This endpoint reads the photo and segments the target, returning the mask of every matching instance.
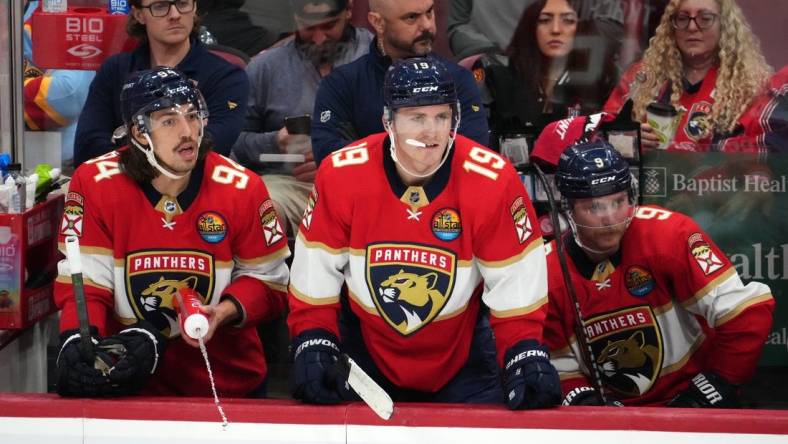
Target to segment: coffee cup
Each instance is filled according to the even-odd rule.
[[[670,104],[653,102],[646,107],[647,122],[652,128],[659,139],[659,144],[657,148],[663,150],[667,149],[674,137],[677,125],[678,111]]]

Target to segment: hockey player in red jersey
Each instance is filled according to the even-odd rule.
[[[768,286],[754,281],[745,286],[726,256],[690,217],[656,206],[637,206],[637,192],[627,163],[611,145],[602,141],[579,142],[562,152],[555,179],[572,232],[563,237],[568,275],[568,287],[554,240],[548,247],[550,309],[544,335],[561,378],[565,405],[593,405],[620,401],[626,405],[663,405],[689,407],[734,407],[738,405],[738,386],[751,377],[772,322],[774,302]]]
[[[384,123],[387,132],[372,135],[332,154],[322,164],[297,237],[289,291],[289,327],[293,340],[295,397],[311,403],[337,403],[349,396],[333,368],[341,351],[348,353],[398,401],[505,403],[514,409],[550,406],[560,402],[559,381],[541,339],[547,305],[546,266],[542,241],[529,199],[514,169],[499,155],[456,133],[460,118],[454,83],[440,62],[428,57],[399,61],[386,73]],[[498,366],[503,365],[505,396],[501,389]],[[483,312],[483,305],[489,308],[489,325]]]
[[[80,238],[85,293],[94,346],[87,357],[80,351],[77,311],[68,260],[60,261],[54,299],[61,310],[61,348],[57,359],[58,391],[63,396],[113,396],[143,393],[166,395],[210,396],[211,384],[196,341],[181,334],[173,301],[176,290],[187,287],[197,291],[203,303],[201,309],[209,318],[209,329],[205,336],[218,392],[225,396],[260,396],[266,374],[265,359],[255,325],[282,313],[286,303],[287,267],[284,262],[289,252],[266,189],[257,176],[232,161],[211,151],[211,141],[202,137],[208,108],[193,83],[177,70],[161,67],[136,73],[124,85],[120,101],[132,145],[88,161],[76,170],[68,191],[59,239],[62,248],[66,235]]]

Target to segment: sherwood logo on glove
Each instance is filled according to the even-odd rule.
[[[320,345],[324,346],[329,347],[339,352],[338,346],[331,341],[331,340],[323,338],[318,339],[313,339],[307,340],[297,347],[295,355],[297,357],[304,349],[312,346],[316,346]]]
[[[522,360],[526,358],[537,357],[541,357],[545,359],[549,359],[549,354],[541,350],[529,350],[520,353],[512,358],[507,364],[506,367],[507,370],[513,365]]]

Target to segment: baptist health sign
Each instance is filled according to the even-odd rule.
[[[639,174],[640,188],[644,203],[656,204],[691,216],[725,252],[744,281],[756,280],[769,285],[777,303],[772,331],[767,339],[760,365],[788,365],[788,223],[788,156],[772,155],[766,162],[754,156],[719,153],[662,152],[646,153]]]

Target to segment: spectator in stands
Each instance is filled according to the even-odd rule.
[[[577,113],[587,114],[599,109],[617,81],[613,58],[617,48],[598,33],[593,20],[578,21],[578,9],[581,2],[577,0],[539,0],[524,10],[507,52],[509,57],[508,66],[501,65],[486,55],[476,63],[485,68],[484,83],[489,93],[490,126],[495,137],[511,134],[537,134],[549,123]]]
[[[31,16],[40,4],[38,0],[26,2],[24,21],[23,47],[24,55],[24,118],[27,129],[35,131],[59,131],[61,135],[61,164],[69,168],[73,162],[74,152],[74,138],[79,115],[87,97],[90,83],[95,75],[94,71],[52,69],[40,70],[33,62],[32,31]]]
[[[382,92],[384,74],[393,61],[416,56],[427,56],[441,60],[449,70],[457,87],[462,116],[460,133],[486,146],[488,139],[488,128],[478,89],[470,72],[454,63],[442,59],[431,51],[436,31],[434,0],[370,0],[369,20],[377,36],[370,45],[369,53],[355,61],[336,69],[322,81],[318,89],[312,120],[312,142],[315,161],[319,163],[327,155],[353,141],[383,130],[381,115],[384,106]]]
[[[222,396],[262,396],[267,372],[264,354],[255,325],[280,315],[285,307],[288,247],[264,184],[251,172],[212,151],[212,140],[203,137],[203,125],[209,111],[199,91],[185,74],[164,66],[135,73],[127,80],[120,97],[124,127],[131,144],[77,168],[65,199],[66,208],[58,240],[62,248],[67,237],[77,237],[80,243],[85,305],[91,336],[83,346],[78,329],[83,320],[72,275],[78,272],[67,259],[60,262],[53,296],[61,314],[61,347],[57,358],[58,392],[65,396],[104,397],[142,393],[158,395],[210,396],[213,380],[209,380],[197,339],[185,335],[179,327],[176,293],[187,288],[199,294],[200,310],[210,319],[202,339],[209,347],[216,389]]]
[[[638,207],[637,189],[628,164],[610,144],[601,140],[570,142],[559,158],[555,182],[561,197],[561,206],[571,227],[562,238],[565,249],[552,242],[548,248],[549,308],[545,332],[553,363],[560,373],[565,405],[600,405],[619,401],[626,405],[666,405],[674,407],[708,407],[727,408],[739,406],[739,386],[751,378],[771,326],[775,301],[768,286],[754,281],[745,285],[726,255],[690,217],[655,205]],[[565,145],[545,147],[548,152],[559,150]]]
[[[660,144],[660,138],[646,119],[646,108],[654,102],[672,106],[678,113],[675,134],[667,147],[668,150],[709,151],[713,136],[732,132],[742,114],[756,96],[762,93],[772,71],[761,52],[756,38],[740,9],[733,0],[672,0],[666,7],[660,23],[642,60],[632,65],[624,75],[603,109],[616,114],[627,99],[634,99],[633,118],[642,121],[642,143],[644,148],[653,149]]]
[[[476,54],[503,52],[511,40],[512,36],[524,9],[537,0],[450,0],[447,22],[447,28],[450,48],[455,56],[460,59]]]
[[[211,116],[205,130],[213,139],[220,154],[228,155],[242,128],[249,88],[247,76],[243,70],[210,53],[197,38],[198,22],[196,14],[196,0],[161,1],[145,0],[130,0],[131,8],[127,25],[127,32],[141,42],[133,52],[114,55],[103,63],[91,84],[88,97],[79,119],[75,143],[75,164],[80,164],[91,158],[111,151],[114,147],[112,139],[113,131],[123,124],[120,109],[120,93],[126,80],[132,72],[158,66],[176,67],[194,81],[204,94]]]
[[[291,0],[298,28],[294,37],[282,45],[268,50],[254,58],[247,69],[251,88],[245,126],[233,148],[232,157],[243,165],[262,175],[280,214],[294,230],[298,227],[316,171],[308,130],[292,135],[284,125],[285,118],[308,115],[312,112],[319,82],[336,67],[350,62],[367,53],[373,35],[368,30],[355,28],[350,23],[352,0]],[[261,161],[259,156],[264,153],[269,154],[290,153],[306,155],[305,162],[294,166],[278,162]]]
[[[249,14],[241,10],[246,0],[199,0],[199,13],[202,18],[202,23],[214,37],[220,45],[227,46],[237,49],[252,57],[275,43],[279,39],[279,35],[264,28],[253,24]]]
[[[719,142],[718,150],[728,152],[751,152],[756,151],[760,153],[788,153],[788,66],[785,66],[773,76],[769,83],[767,91],[755,99],[750,106],[742,115],[733,133]]]

